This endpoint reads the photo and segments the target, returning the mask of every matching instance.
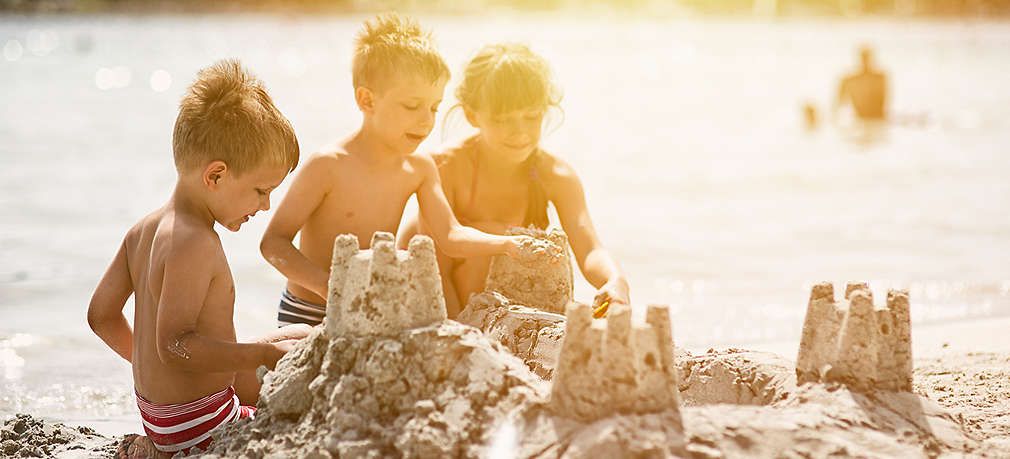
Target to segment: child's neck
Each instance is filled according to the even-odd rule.
[[[348,139],[345,144],[347,151],[362,160],[370,164],[379,165],[383,165],[389,163],[397,163],[405,157],[409,152],[405,153],[394,148],[384,143],[381,136],[368,123],[364,123],[361,128]]]
[[[206,201],[204,191],[197,183],[192,183],[194,179],[183,176],[178,180],[175,188],[169,201],[168,206],[172,208],[176,214],[183,214],[212,229],[216,221],[211,210]]]
[[[476,136],[474,146],[474,154],[478,156],[478,162],[494,171],[499,171],[504,174],[508,175],[526,173],[523,167],[529,157],[519,158],[512,158],[504,155],[496,154],[480,136]]]

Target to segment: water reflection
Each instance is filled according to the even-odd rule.
[[[162,69],[159,69],[152,72],[150,79],[150,85],[152,89],[157,92],[164,92],[171,86],[172,80],[171,75],[166,71]]]
[[[4,47],[3,52],[5,59],[10,62],[14,62],[19,60],[23,55],[23,47],[19,40],[13,39],[7,41]]]

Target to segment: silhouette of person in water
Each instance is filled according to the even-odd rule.
[[[845,103],[851,103],[856,116],[862,121],[882,121],[886,119],[887,75],[874,66],[873,51],[871,47],[863,45],[860,50],[861,69],[857,72],[846,76],[841,81],[835,103],[835,114]]]

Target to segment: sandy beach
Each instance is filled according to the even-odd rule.
[[[978,442],[975,448],[964,453],[972,456],[997,458],[1010,456],[1010,352],[983,352],[953,353],[935,357],[917,359],[914,377],[915,392],[932,400],[956,417],[969,435]],[[43,420],[44,413],[33,413],[29,419],[18,417],[4,420],[0,453],[8,457],[35,457],[51,455],[62,458],[108,457],[114,453],[121,438],[105,437],[97,434],[86,426],[68,426]],[[972,341],[974,337],[962,335],[960,340],[952,336],[951,345]],[[935,451],[936,455],[957,454],[950,451]],[[928,353],[917,344],[914,352]],[[60,436],[59,430],[71,435]]]
[[[668,306],[650,306],[634,314],[628,305],[612,305],[605,318],[593,318],[590,306],[572,301],[571,278],[564,267],[496,260],[489,275],[495,288],[474,296],[456,321],[446,319],[433,244],[424,236],[413,239],[410,250],[395,252],[391,235],[376,235],[370,250],[359,251],[353,236],[342,236],[333,259],[326,320],[270,371],[260,368],[261,390],[256,417],[216,427],[209,451],[193,450],[190,455],[214,457],[627,457],[928,457],[947,456],[1006,457],[1010,452],[1010,352],[962,352],[976,339],[953,328],[917,343],[910,329],[908,291],[889,290],[886,305],[873,302],[872,291],[863,283],[850,283],[836,296],[830,282],[813,286],[797,360],[767,351],[732,348],[693,352],[675,347]],[[40,413],[21,414],[4,422],[0,451],[11,456],[108,457],[126,440],[99,436],[92,428],[42,422]]]

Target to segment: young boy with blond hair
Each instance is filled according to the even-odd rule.
[[[237,343],[233,320],[235,285],[214,223],[235,232],[258,211],[270,209],[270,194],[298,163],[299,149],[293,129],[271,100],[260,80],[250,75],[237,61],[221,61],[201,71],[181,102],[173,137],[173,152],[179,179],[167,204],[146,216],[128,231],[114,259],[95,290],[88,311],[88,324],[105,343],[132,365],[137,402],[148,437],[141,437],[132,443],[133,454],[154,455],[187,451],[194,446],[206,449],[211,440],[209,431],[218,425],[252,415],[255,409],[246,405],[255,404],[259,389],[254,372],[261,364],[272,368],[297,339],[307,335],[309,327],[288,327],[252,343]],[[135,295],[133,331],[122,311],[129,296]]]
[[[396,234],[407,200],[417,194],[420,215],[441,250],[452,256],[462,257],[507,254],[516,257],[525,237],[491,235],[461,225],[454,216],[441,187],[437,169],[430,157],[412,154],[432,130],[450,72],[434,45],[430,33],[424,31],[414,20],[393,14],[384,14],[366,22],[356,39],[352,68],[356,104],[363,115],[361,127],[340,143],[312,154],[297,174],[264,234],[260,247],[264,257],[289,280],[279,306],[278,321],[280,325],[295,323],[319,324],[325,316],[325,301],[334,240],[338,234],[355,234],[364,250],[376,230]],[[293,238],[300,231],[299,247],[294,247]],[[558,257],[558,253],[542,255]]]

